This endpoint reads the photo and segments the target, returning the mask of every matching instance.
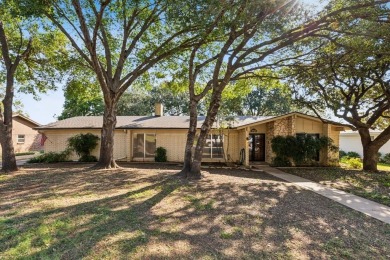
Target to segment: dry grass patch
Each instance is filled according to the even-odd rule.
[[[362,170],[347,169],[340,167],[324,167],[322,168],[283,168],[282,170],[289,173],[332,187],[372,200],[385,205],[390,206],[390,171],[370,172]]]
[[[127,164],[125,168],[114,170],[91,170],[87,164],[58,164],[50,166],[40,165],[28,167],[17,173],[0,177],[0,259],[81,259],[117,258],[154,259],[248,259],[269,258],[273,259],[338,258],[366,258],[385,259],[390,257],[390,226],[340,205],[332,201],[259,172],[219,169],[211,169],[204,173],[205,177],[201,181],[188,182],[175,176],[180,168],[166,165]]]

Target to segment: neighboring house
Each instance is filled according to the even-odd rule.
[[[13,117],[13,137],[12,135],[15,153],[18,153],[32,151],[38,151],[44,148],[40,144],[41,139],[41,135],[34,128],[41,126],[38,123],[22,115],[18,114],[14,114]],[[0,154],[2,152],[0,148]]]
[[[356,152],[363,156],[363,149],[359,133],[356,131],[349,130],[347,131],[340,132],[340,150],[347,152],[352,151]],[[390,141],[389,141],[384,145],[383,145],[379,151],[383,155],[389,153],[390,153]],[[373,140],[382,132],[377,130],[375,131],[371,130],[370,133],[371,139]]]
[[[280,116],[256,117],[236,117],[232,122],[220,122],[214,126],[204,148],[203,157],[203,162],[221,162],[225,161],[236,162],[242,161],[245,165],[255,162],[262,162],[271,163],[274,156],[271,147],[271,141],[274,136],[280,135],[313,134],[317,136],[329,136],[337,146],[339,141],[339,134],[344,128],[330,121],[325,123],[318,118],[295,112]],[[177,162],[183,161],[189,120],[189,116],[163,116],[161,104],[157,104],[155,116],[118,116],[115,133],[114,148],[114,158],[127,161],[154,161],[156,147],[164,147],[167,151],[168,161]],[[47,137],[44,147],[45,152],[54,151],[59,152],[66,148],[68,138],[79,133],[92,133],[99,136],[103,120],[103,116],[84,116],[70,118],[35,128]],[[325,149],[320,152],[319,164],[329,165],[338,163],[338,154]],[[205,117],[198,117],[198,129],[199,129]],[[93,151],[93,155],[99,156],[99,146]],[[71,159],[77,159],[76,155]]]

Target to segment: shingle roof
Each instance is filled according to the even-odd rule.
[[[37,127],[42,125],[29,118],[23,115],[16,113],[15,113],[11,116],[14,118],[16,118],[17,117],[29,122]]]
[[[117,116],[117,121],[116,128],[119,129],[188,129],[189,125],[189,116],[164,116],[160,117],[150,116]],[[62,120],[45,125],[35,128],[40,130],[49,129],[101,129],[103,122],[103,116],[80,116],[78,117],[74,117]],[[273,118],[273,116],[240,116],[234,118],[231,122],[231,126],[233,128]],[[198,118],[198,122],[197,127],[200,128],[205,118],[206,117],[202,116]],[[215,123],[212,128],[217,128],[219,123]]]

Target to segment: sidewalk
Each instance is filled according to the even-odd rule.
[[[328,187],[318,183],[290,174],[284,172],[275,168],[268,166],[264,165],[260,165],[255,167],[256,168],[278,178],[282,179],[303,188],[314,192],[337,202],[348,207],[384,222],[390,224],[390,207],[371,201],[349,193],[333,188]]]

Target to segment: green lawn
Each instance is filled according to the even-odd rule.
[[[284,168],[283,171],[332,187],[378,202],[385,205],[390,206],[390,165],[386,164],[378,164],[378,169],[381,172],[374,173],[361,170],[342,168],[344,167],[304,168]]]
[[[235,259],[388,259],[390,255],[390,226],[309,191],[300,189],[264,173],[241,170],[207,169],[202,180],[189,182],[174,176],[181,168],[173,166],[127,164],[125,168],[114,170],[92,170],[88,164],[41,164],[32,166],[12,175],[0,175],[0,259]]]
[[[378,163],[378,170],[383,171],[389,171],[390,173],[390,164],[380,163]]]

